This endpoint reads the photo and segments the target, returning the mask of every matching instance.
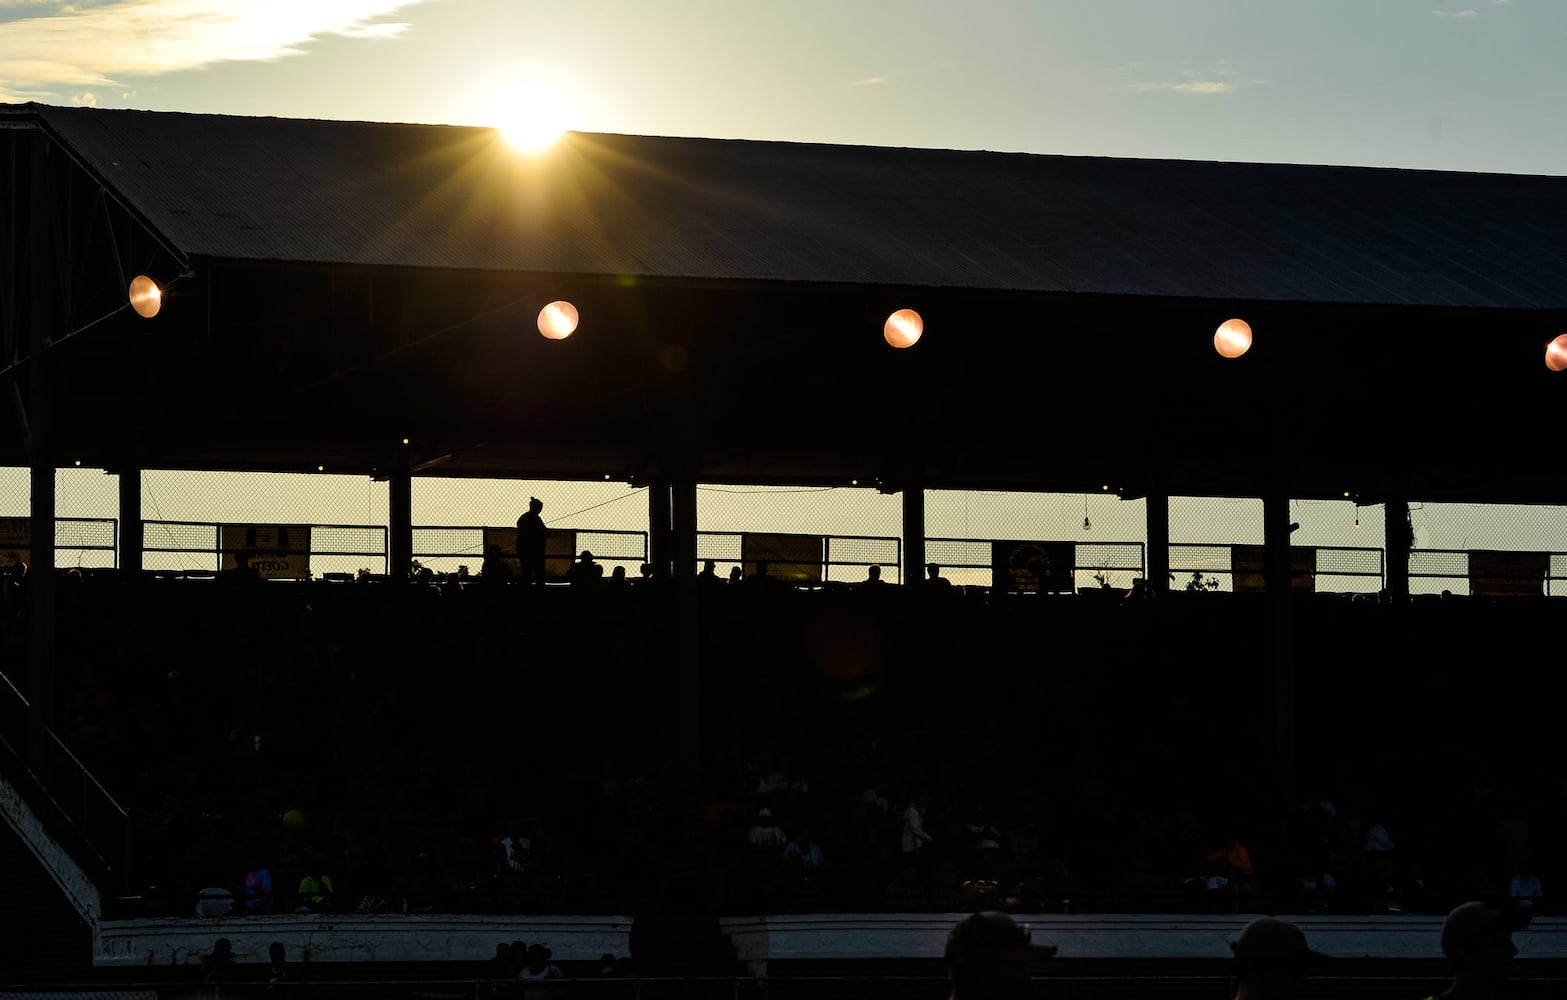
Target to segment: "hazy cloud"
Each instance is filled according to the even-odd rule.
[[[1438,17],[1464,18],[1473,17],[1478,15],[1478,11],[1471,9],[1465,9],[1457,11],[1450,11],[1436,10],[1432,12]]]
[[[100,4],[34,3],[30,0],[0,0],[0,8],[53,7],[0,23],[0,94],[25,99],[54,99],[82,86],[120,91],[119,79],[128,76],[150,76],[231,61],[271,60],[299,53],[303,45],[328,34],[370,39],[394,38],[408,25],[377,20],[423,0],[270,0],[264,4],[227,0],[113,0]]]
[[[1194,94],[1216,94],[1234,90],[1239,86],[1238,82],[1225,80],[1209,80],[1194,79],[1175,82],[1141,82],[1133,84],[1133,89],[1139,92],[1162,91],[1170,91]]]
[[[873,76],[850,82],[848,86],[862,86],[881,85],[887,83],[886,78],[881,76]]]
[[[73,95],[70,98],[70,103],[74,106],[97,107],[97,98],[91,91]]]
[[[1189,68],[1180,70],[1174,79],[1140,81],[1128,85],[1131,90],[1142,93],[1164,91],[1197,95],[1209,95],[1230,92],[1244,87],[1261,85],[1268,82],[1263,79],[1243,77],[1229,59],[1221,59],[1201,69]]]

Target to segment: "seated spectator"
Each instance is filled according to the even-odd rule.
[[[514,575],[500,546],[489,542],[486,546],[481,569],[481,582],[490,586],[510,584]]]
[[[215,941],[212,952],[202,959],[202,982],[204,987],[203,994],[209,996],[218,996],[222,986],[235,982],[238,978],[237,962],[230,940],[226,938],[220,938]]]
[[[819,869],[823,863],[823,854],[814,834],[809,828],[802,827],[796,836],[785,846],[783,855],[786,860],[791,855],[798,855],[803,866],[808,870]]]
[[[243,908],[246,913],[255,914],[265,914],[273,912],[273,878],[270,870],[263,862],[245,873],[243,889]]]
[[[563,979],[563,974],[559,967],[549,962],[552,955],[551,950],[541,944],[535,943],[527,947],[525,964],[517,975],[517,980],[527,984],[524,994],[526,1000],[553,1000],[560,995],[559,989],[553,985],[553,981]]]
[[[567,582],[573,586],[586,588],[598,585],[603,580],[603,567],[595,561],[593,554],[587,550],[583,550],[577,562],[572,565],[566,576]]]
[[[941,575],[941,567],[935,563],[929,563],[926,568],[927,574],[926,585],[938,589],[951,587],[951,581]]]
[[[866,589],[876,590],[887,585],[881,578],[881,567],[878,565],[872,565],[868,567],[866,580],[862,582],[861,586]]]
[[[333,880],[325,871],[325,859],[313,851],[307,861],[305,873],[298,884],[296,913],[315,913],[332,912],[336,904]]]

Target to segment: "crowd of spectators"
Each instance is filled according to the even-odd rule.
[[[420,584],[306,583],[223,587],[208,581],[145,581],[134,588],[109,575],[71,580],[59,593],[60,734],[131,813],[131,854],[116,890],[125,912],[217,915],[274,912],[639,912],[648,907],[706,912],[921,911],[1440,913],[1461,899],[1509,896],[1547,908],[1559,861],[1550,849],[1567,823],[1567,787],[1545,766],[1552,733],[1518,723],[1533,682],[1523,668],[1487,667],[1499,628],[1521,649],[1548,638],[1553,609],[1528,601],[1415,603],[1398,609],[1324,595],[1299,598],[1294,649],[1295,789],[1281,785],[1266,608],[1254,595],[1187,593],[1133,603],[1064,595],[999,597],[932,585],[816,591],[710,583],[699,588],[697,656],[684,660],[672,593],[658,586],[533,588],[431,578]],[[21,651],[26,620],[8,598],[2,642]],[[701,768],[681,770],[695,724]],[[700,664],[699,697],[681,687],[692,660]]]

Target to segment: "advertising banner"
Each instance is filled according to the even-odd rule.
[[[756,574],[759,566],[765,564],[766,576],[796,584],[820,583],[823,577],[823,561],[824,537],[819,535],[772,533],[742,533],[741,538],[741,555],[744,576],[748,578]]]
[[[1075,543],[1065,541],[998,541],[992,541],[992,589],[999,593],[1039,594],[1044,593],[1072,593],[1074,589]]]
[[[310,558],[310,527],[306,525],[257,525],[230,524],[221,526],[220,547],[220,572],[238,568],[237,552],[246,552],[249,566],[263,579],[308,579]]]

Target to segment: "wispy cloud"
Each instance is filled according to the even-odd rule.
[[[1237,82],[1218,80],[1186,80],[1177,82],[1141,82],[1133,84],[1133,89],[1139,92],[1162,91],[1170,91],[1194,94],[1214,94],[1232,91],[1238,87]]]
[[[880,76],[872,76],[863,79],[852,81],[847,85],[852,86],[865,86],[882,85],[887,83],[887,78]]]
[[[1245,87],[1266,84],[1267,80],[1246,78],[1226,59],[1221,59],[1202,69],[1184,68],[1171,79],[1143,80],[1129,84],[1129,89],[1142,93],[1163,91],[1196,95],[1212,95],[1230,92]],[[1135,71],[1137,66],[1122,68]]]
[[[1473,9],[1463,9],[1465,10],[1452,11],[1434,10],[1433,14],[1440,17],[1459,18],[1466,18],[1478,16],[1478,11]]]
[[[381,40],[399,35],[408,26],[381,20],[399,10],[425,0],[269,0],[265,4],[227,0],[111,0],[105,3],[64,3],[57,0],[0,0],[0,8],[18,10],[22,17],[0,22],[0,99],[58,99],[80,88],[100,88],[120,92],[123,78],[152,76],[232,61],[266,61],[300,53],[304,45],[327,34]],[[50,8],[34,14],[33,8]]]

